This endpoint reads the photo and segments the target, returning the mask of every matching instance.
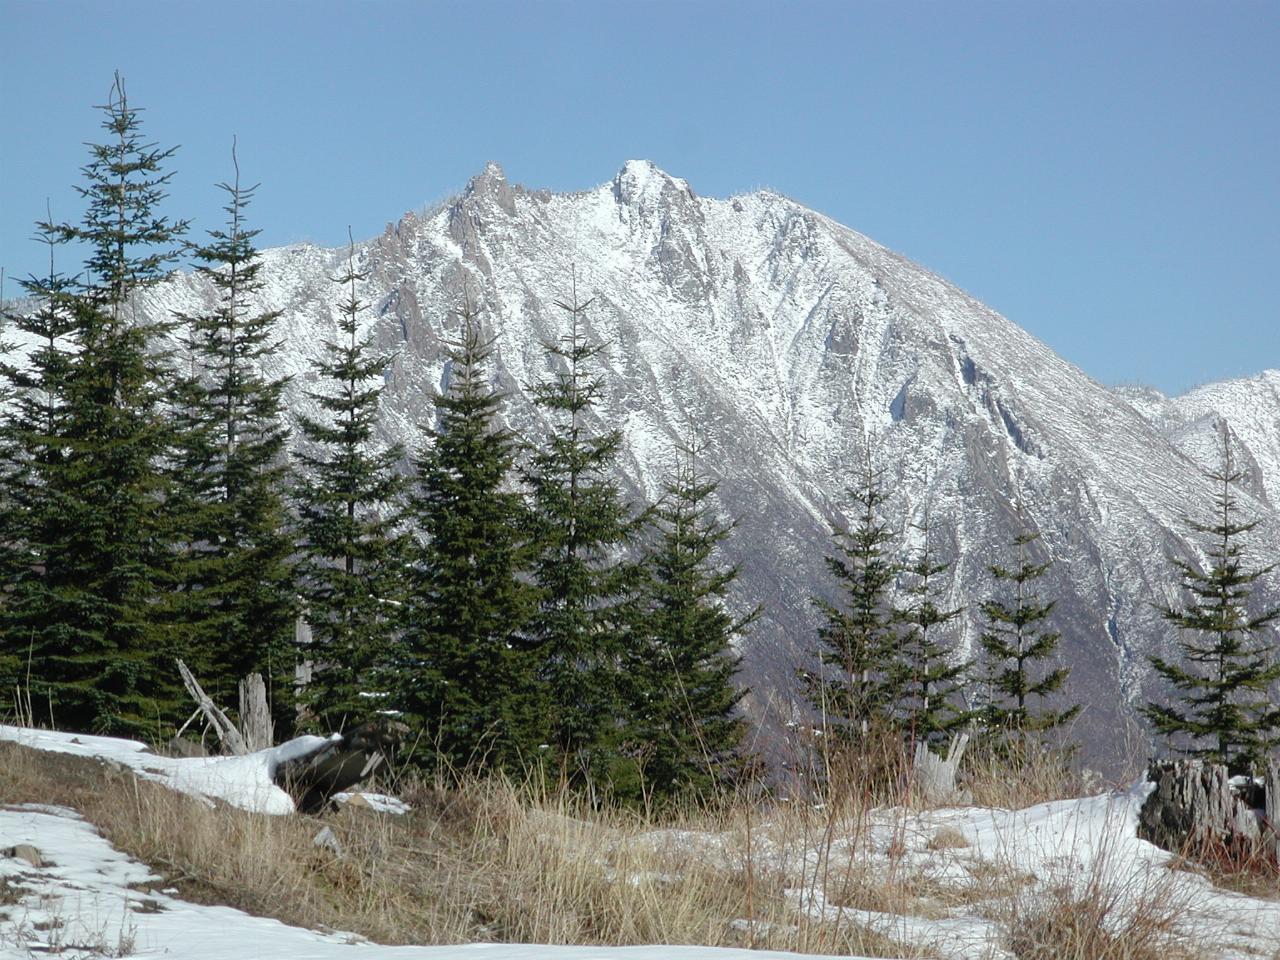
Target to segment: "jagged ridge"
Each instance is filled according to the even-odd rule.
[[[828,590],[822,563],[830,523],[841,514],[843,490],[867,445],[890,476],[897,521],[911,540],[911,522],[928,509],[952,569],[951,598],[972,605],[956,641],[967,652],[980,630],[972,606],[989,589],[986,567],[1013,539],[1019,506],[1057,561],[1045,589],[1056,597],[1074,695],[1090,704],[1079,730],[1101,758],[1130,705],[1152,693],[1145,658],[1170,640],[1151,604],[1175,589],[1166,554],[1191,555],[1181,520],[1211,501],[1197,462],[1205,459],[1202,418],[1224,412],[1214,385],[1177,400],[1104,388],[1020,328],[938,277],[863,236],[773,192],[710,200],[647,161],[630,161],[608,183],[581,193],[557,194],[512,185],[492,163],[455,199],[428,215],[407,215],[358,249],[368,327],[398,357],[387,375],[382,433],[414,447],[443,375],[442,342],[458,332],[450,310],[466,294],[482,303],[496,342],[496,377],[510,394],[509,425],[533,438],[541,431],[526,389],[548,369],[544,344],[566,333],[563,313],[552,305],[576,282],[579,296],[594,298],[589,334],[610,344],[602,421],[624,430],[624,479],[639,495],[655,496],[675,444],[694,432],[711,447],[707,463],[721,480],[721,502],[742,521],[728,557],[742,565],[741,604],[763,601],[767,611],[745,649],[756,705],[787,703],[794,671],[815,649],[810,595]],[[332,276],[342,252],[297,245],[265,252],[266,304],[283,310],[284,345],[272,372],[293,374],[291,409],[303,413],[318,345],[336,333]],[[1252,399],[1231,410],[1259,478],[1247,508],[1269,516],[1280,471],[1274,412],[1280,374],[1266,374],[1272,426],[1242,418]],[[211,292],[185,275],[149,294],[148,309],[193,312]],[[1256,542],[1259,560],[1280,558],[1280,537],[1269,529]]]

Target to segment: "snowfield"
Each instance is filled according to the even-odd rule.
[[[786,894],[798,912],[837,923],[855,923],[904,943],[910,955],[977,960],[1015,957],[1008,948],[1010,931],[1033,921],[1042,903],[1072,903],[1105,911],[1106,922],[1119,930],[1145,911],[1214,958],[1274,957],[1280,949],[1280,903],[1216,889],[1201,875],[1170,868],[1171,855],[1135,837],[1138,810],[1152,787],[1141,782],[1125,791],[1007,811],[974,807],[933,810],[874,810],[868,822],[803,842],[771,838],[764,823],[755,854],[762,867],[783,871],[791,884]],[[223,907],[195,905],[176,898],[148,868],[115,849],[73,810],[26,803],[0,809],[0,960],[15,960],[61,952],[69,956],[182,957],[191,960],[249,960],[253,958],[388,960],[395,958],[482,960],[763,960],[797,955],[707,947],[575,947],[507,944],[383,947],[340,932],[306,930]],[[156,757],[132,741],[0,727],[0,737],[41,750],[73,753],[116,763],[182,791],[279,814],[289,798],[270,783],[270,767],[280,756],[309,746],[297,741],[245,758],[173,759]],[[873,878],[913,876],[951,894],[938,905],[901,914],[840,906],[821,867],[844,852]],[[743,859],[724,834],[656,829],[626,842],[692,851],[705,864],[732,866]]]

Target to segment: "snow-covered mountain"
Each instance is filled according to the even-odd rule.
[[[1249,450],[1256,477],[1246,509],[1272,518],[1280,476],[1280,372],[1235,384],[1216,384],[1172,400],[1148,392],[1108,390],[1011,322],[941,278],[855,232],[776,193],[764,191],[726,199],[708,199],[646,161],[631,161],[610,181],[583,193],[558,194],[517,186],[492,163],[455,199],[432,211],[407,215],[356,250],[367,323],[380,345],[397,354],[386,375],[384,435],[415,447],[446,375],[443,348],[459,329],[451,310],[467,295],[481,303],[496,344],[495,376],[510,396],[506,415],[514,428],[536,439],[541,429],[528,389],[551,369],[544,344],[567,333],[567,317],[555,300],[591,298],[588,334],[609,344],[600,421],[625,433],[622,473],[633,491],[655,497],[676,445],[694,434],[707,445],[722,507],[741,522],[726,554],[742,566],[739,603],[764,602],[766,613],[744,645],[757,708],[787,709],[795,671],[816,649],[811,595],[831,593],[822,558],[867,448],[888,479],[894,515],[909,542],[919,541],[913,526],[928,510],[939,549],[952,561],[950,598],[971,612],[958,636],[962,652],[973,648],[980,627],[975,606],[991,589],[988,564],[1009,561],[1019,508],[1055,561],[1042,592],[1055,598],[1072,696],[1089,704],[1079,730],[1101,762],[1136,704],[1153,693],[1146,658],[1171,640],[1152,604],[1176,595],[1167,555],[1195,555],[1182,519],[1208,508],[1213,492],[1200,467],[1212,454],[1213,416],[1224,415]],[[336,332],[337,275],[347,252],[298,245],[265,251],[265,304],[284,311],[276,370],[293,374],[292,409],[305,411],[315,380],[310,361]],[[199,280],[183,276],[150,294],[150,309],[195,312],[212,294]],[[1258,561],[1280,560],[1280,527],[1270,524],[1252,541]]]

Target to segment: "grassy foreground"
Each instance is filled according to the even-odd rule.
[[[1041,882],[995,862],[959,883],[940,867],[965,846],[964,836],[943,828],[927,839],[932,865],[895,855],[893,835],[885,841],[886,802],[895,803],[905,826],[911,797],[872,796],[848,778],[822,802],[784,804],[758,799],[728,799],[717,808],[651,813],[593,809],[566,794],[551,794],[500,779],[467,780],[447,787],[419,782],[399,783],[397,793],[415,808],[408,816],[391,816],[352,806],[320,817],[259,815],[186,797],[104,763],[0,743],[0,804],[38,802],[75,808],[117,847],[151,867],[190,901],[224,904],[298,925],[353,933],[387,944],[499,941],[610,945],[680,943],[906,958],[945,956],[947,944],[897,938],[867,922],[867,912],[932,920],[963,914],[1000,931],[1001,948],[1020,960],[1192,960],[1217,956],[1210,944],[1195,944],[1174,932],[1184,908],[1174,883],[1142,891],[1136,911],[1120,910],[1121,892],[1108,889],[1101,875],[1083,884]],[[1066,770],[1045,769],[1014,780],[995,768],[975,771],[970,787],[985,805],[1013,806],[1069,795],[1080,787]],[[317,845],[315,837],[327,826],[337,847]],[[810,909],[815,890],[823,909]]]

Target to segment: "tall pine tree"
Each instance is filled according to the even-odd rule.
[[[583,325],[590,302],[578,303],[575,282],[572,300],[555,304],[569,316],[570,334],[548,348],[559,366],[550,380],[533,386],[534,402],[551,417],[551,430],[543,445],[533,452],[524,477],[531,493],[530,533],[535,549],[530,568],[538,602],[521,642],[530,655],[545,723],[545,736],[563,780],[602,787],[619,755],[621,698],[619,667],[631,623],[637,566],[622,555],[639,527],[611,474],[622,438],[617,429],[596,433],[587,420],[603,389],[602,380],[587,368],[605,349],[588,341]]]
[[[478,316],[468,300],[460,312],[461,337],[449,347],[446,388],[435,400],[436,419],[429,429],[428,446],[419,461],[409,515],[423,540],[415,552],[410,593],[404,608],[398,706],[421,734],[418,743],[425,763],[458,770],[482,764],[516,773],[537,757],[536,718],[530,715],[529,683],[516,637],[532,612],[532,592],[519,576],[525,549],[519,530],[525,504],[513,485],[517,440],[498,420],[503,397],[490,386],[485,374],[493,342],[484,338]]]
[[[206,688],[222,702],[233,702],[237,680],[254,671],[269,677],[278,720],[287,720],[294,661],[292,647],[296,603],[285,503],[286,467],[282,395],[287,379],[265,376],[262,361],[280,345],[272,333],[280,311],[255,309],[251,300],[262,288],[259,257],[253,242],[259,231],[245,227],[245,211],[257,187],[241,187],[238,159],[232,146],[233,180],[218,185],[227,196],[225,228],[209,232],[208,242],[193,249],[197,273],[217,291],[217,302],[207,314],[179,316],[191,369],[176,379],[175,410],[179,441],[173,461],[176,489],[170,505],[183,540],[174,599]]]
[[[327,415],[323,420],[307,417],[299,420],[307,444],[298,455],[301,475],[296,492],[299,513],[302,590],[312,641],[297,654],[312,665],[312,676],[300,696],[309,713],[308,725],[333,731],[368,719],[393,692],[392,660],[398,612],[405,590],[406,540],[396,519],[404,480],[396,471],[403,452],[397,445],[378,450],[374,438],[382,373],[393,357],[372,352],[370,342],[358,335],[361,305],[355,286],[366,277],[356,270],[353,240],[349,244],[346,271],[333,280],[347,293],[340,305],[339,327],[345,340],[325,343],[326,356],[315,364],[329,388],[309,394]]]
[[[652,525],[659,537],[656,547],[647,559],[647,575],[641,593],[641,629],[624,657],[626,685],[630,703],[627,735],[636,747],[641,782],[649,797],[667,799],[683,795],[708,797],[740,776],[745,766],[741,751],[743,723],[735,708],[747,691],[734,682],[741,661],[731,645],[759,615],[759,607],[738,618],[727,611],[728,593],[738,574],[738,567],[721,565],[716,553],[734,527],[718,518],[712,499],[718,485],[703,474],[695,446],[681,452],[676,468],[665,484],[665,497],[652,510]]]
[[[1252,614],[1248,608],[1253,585],[1275,567],[1249,567],[1245,564],[1243,539],[1260,521],[1240,518],[1240,507],[1232,489],[1245,475],[1234,465],[1226,425],[1222,424],[1220,467],[1207,475],[1218,485],[1213,521],[1187,521],[1191,529],[1209,539],[1207,569],[1181,559],[1171,560],[1181,577],[1187,602],[1162,607],[1163,617],[1178,630],[1182,663],[1153,656],[1151,665],[1176,690],[1178,703],[1149,703],[1143,711],[1157,731],[1190,755],[1228,766],[1234,774],[1250,772],[1280,743],[1280,710],[1270,692],[1280,677],[1280,665],[1265,631],[1280,618],[1280,607]]]
[[[967,664],[956,660],[954,649],[941,636],[942,632],[961,617],[964,608],[938,607],[940,580],[951,564],[938,561],[931,542],[932,526],[927,507],[919,529],[922,541],[919,553],[903,570],[905,600],[899,616],[904,630],[898,643],[896,668],[899,672],[902,697],[898,706],[900,724],[919,742],[939,746],[969,718],[957,702],[961,684],[967,672]]]
[[[1056,710],[1046,705],[1046,699],[1061,690],[1070,672],[1067,667],[1047,668],[1057,648],[1061,635],[1048,626],[1056,601],[1040,601],[1035,584],[1050,569],[1052,562],[1035,563],[1031,555],[1039,535],[1026,529],[1017,535],[1012,545],[1017,553],[1017,567],[994,565],[989,568],[998,589],[1005,593],[983,602],[981,609],[988,626],[978,639],[984,654],[985,678],[991,695],[983,713],[989,732],[1003,743],[1017,744],[1028,734],[1041,734],[1069,722],[1081,711],[1079,704]]]
[[[138,111],[129,104],[122,79],[117,75],[104,110],[105,143],[91,145],[80,193],[87,207],[80,223],[47,224],[51,236],[86,249],[84,271],[65,297],[68,351],[50,359],[59,369],[47,383],[59,409],[57,432],[41,444],[48,461],[33,472],[59,513],[59,529],[36,533],[35,551],[45,554],[43,569],[34,572],[6,624],[6,635],[27,642],[37,710],[63,727],[156,736],[182,712],[184,697],[173,673],[173,655],[181,651],[181,639],[156,617],[168,567],[170,541],[160,508],[167,491],[160,463],[172,436],[161,406],[167,369],[156,347],[164,326],[138,318],[133,308],[138,293],[163,277],[176,256],[176,241],[186,227],[158,214],[169,176],[162,168],[172,153],[142,139]]]
[[[45,592],[51,586],[45,576],[51,554],[63,533],[63,511],[56,477],[65,457],[59,438],[66,426],[66,379],[69,361],[69,336],[75,327],[71,280],[55,270],[55,251],[60,241],[51,215],[39,225],[38,237],[49,249],[49,273],[45,278],[31,277],[20,283],[33,310],[4,313],[7,324],[25,336],[29,349],[19,353],[14,345],[5,344],[0,369],[5,385],[4,415],[0,423],[0,560],[3,564],[4,603],[0,605],[0,689],[11,691],[28,684],[30,659],[54,599]]]
[[[900,569],[892,551],[895,539],[882,514],[887,498],[880,475],[868,455],[861,483],[847,492],[859,509],[855,525],[834,529],[836,553],[827,556],[826,564],[845,595],[840,605],[816,597],[814,601],[825,620],[819,628],[820,671],[802,676],[806,693],[829,735],[846,740],[866,737],[872,730],[893,724],[892,709],[898,698],[901,677],[892,669],[896,642],[896,618],[891,592]]]

